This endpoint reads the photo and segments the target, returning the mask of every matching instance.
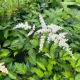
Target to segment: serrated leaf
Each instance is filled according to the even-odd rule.
[[[5,57],[9,55],[10,51],[7,49],[1,49],[0,51],[0,55],[1,57]]]
[[[16,75],[14,73],[10,72],[8,74],[11,79],[16,80]]]
[[[20,74],[25,74],[27,72],[27,68],[25,64],[23,63],[15,63],[16,72]]]
[[[46,70],[46,69],[43,63],[39,62],[37,62],[37,64],[41,69]]]
[[[48,49],[44,47],[42,50],[42,52],[48,53],[46,52],[48,52]]]
[[[12,49],[21,49],[22,48],[24,44],[24,40],[15,39],[17,40],[13,40],[10,47]]]
[[[41,71],[41,70],[37,68],[34,68],[32,69],[34,73],[35,72],[39,77],[43,77],[44,75],[43,71]]]
[[[57,47],[57,45],[56,44],[52,44],[50,48],[50,54],[51,58],[54,58],[54,53]]]
[[[32,49],[30,49],[28,53],[29,55],[29,57],[28,58],[32,65],[33,63],[35,66],[36,63],[36,54],[34,50]]]
[[[66,71],[62,74],[67,78],[69,78],[71,76],[71,72],[70,71]]]

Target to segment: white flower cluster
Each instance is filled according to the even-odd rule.
[[[39,48],[39,52],[42,51],[43,46],[45,41],[45,36],[41,36]]]
[[[20,23],[16,25],[13,29],[21,28],[25,30],[31,29],[31,26],[28,25],[28,22],[24,22],[26,23]]]
[[[4,73],[8,74],[8,70],[7,69],[4,65],[4,63],[0,63],[0,71]]]
[[[48,33],[48,37],[47,38],[49,44],[51,42],[49,41],[54,41],[54,43],[58,44],[58,46],[62,48],[66,51],[74,58],[72,52],[70,47],[69,49],[69,46],[66,41],[68,41],[68,38],[67,40],[65,35],[68,33],[66,33],[62,32],[64,33],[59,33],[57,34],[58,31],[63,29],[63,28],[57,25],[52,24],[48,25],[47,26],[42,16],[40,14],[39,17],[41,25],[42,28],[37,31],[36,33],[40,33],[45,34],[43,33]],[[43,37],[42,35],[40,41],[40,46],[39,51],[41,51],[43,47],[44,41],[46,36]]]
[[[30,30],[30,32],[26,35],[28,36],[32,35],[34,33],[35,29],[35,25],[34,24],[32,28],[29,24],[28,26],[28,22],[24,22],[26,23],[18,23],[13,29],[21,28],[25,30],[31,29]]]
[[[33,34],[35,30],[35,26],[34,24],[31,30],[28,34],[27,36],[29,36]]]
[[[45,40],[46,37],[49,44],[51,41],[52,41],[57,44],[58,44],[58,46],[62,48],[66,51],[74,58],[72,53],[71,48],[70,49],[68,43],[67,45],[68,38],[67,40],[65,35],[68,34],[64,32],[62,33],[57,33],[58,31],[63,29],[63,28],[59,26],[54,24],[46,25],[46,24],[42,16],[40,14],[39,17],[41,25],[41,29],[37,30],[35,33],[39,34],[40,32],[42,35],[40,40],[39,51],[40,52],[41,52],[43,48]],[[30,32],[26,35],[29,36],[33,34],[35,30],[35,24],[33,27],[29,26],[27,22],[23,23],[20,23],[16,25],[17,26],[12,29],[21,28],[25,30],[31,29],[30,30]],[[44,33],[47,33],[48,35],[49,36],[45,36]]]

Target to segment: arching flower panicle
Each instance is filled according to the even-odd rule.
[[[4,65],[4,63],[0,63],[0,71],[4,73],[8,74],[8,70],[7,69]]]

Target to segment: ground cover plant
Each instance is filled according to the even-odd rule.
[[[80,0],[0,0],[0,80],[80,80]]]

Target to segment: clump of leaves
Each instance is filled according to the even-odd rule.
[[[19,4],[21,4],[20,6],[20,11],[15,9],[19,9],[17,6],[18,5],[18,1],[17,3],[16,0],[13,0],[14,1],[11,5],[11,2],[12,0],[4,0],[8,2],[2,2],[4,1],[0,0],[0,8],[0,12],[1,18],[0,18],[2,25],[0,25],[0,62],[5,62],[5,65],[9,72],[9,74],[8,75],[0,72],[0,80],[12,80],[10,79],[17,80],[57,80],[80,80],[80,48],[79,50],[80,44],[80,38],[79,36],[80,32],[79,23],[80,21],[79,16],[80,12],[79,9],[79,5],[80,1],[78,0],[39,0],[34,0],[34,3],[33,0],[18,0],[23,2]],[[68,53],[62,50],[56,45],[52,43],[49,45],[45,40],[45,43],[41,53],[38,53],[39,45],[39,37],[41,36],[33,36],[34,33],[28,37],[27,36],[28,31],[23,30],[21,29],[17,29],[13,31],[13,27],[15,24],[15,23],[27,21],[31,24],[35,24],[37,28],[35,29],[38,29],[40,25],[39,21],[38,20],[38,15],[39,11],[43,16],[48,25],[49,24],[53,23],[64,27],[64,30],[68,32],[68,36],[66,37],[70,40],[68,42],[70,45],[74,54],[73,54],[76,59],[77,60],[72,59]],[[2,4],[3,3],[10,4],[7,7],[3,5]],[[7,15],[8,19],[9,20],[5,22],[5,17]],[[12,20],[9,19],[11,17]],[[9,6],[13,5],[12,6],[12,7]],[[46,33],[45,35],[47,35]],[[15,2],[15,5],[14,3]],[[13,6],[14,5],[16,6]]]

